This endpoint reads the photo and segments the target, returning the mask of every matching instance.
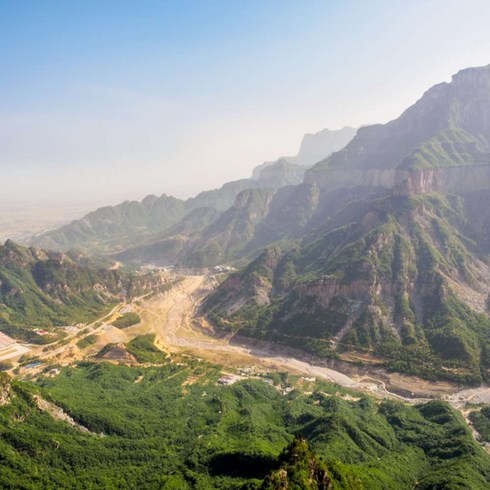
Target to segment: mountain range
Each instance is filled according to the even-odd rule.
[[[0,330],[27,342],[53,344],[42,349],[49,354],[24,360],[12,371],[24,379],[14,380],[0,371],[0,487],[5,488],[149,488],[265,490],[296,489],[488,489],[490,461],[484,447],[490,436],[489,412],[480,403],[488,389],[459,391],[447,401],[402,398],[383,389],[386,370],[474,385],[490,380],[490,70],[489,66],[460,71],[450,82],[435,86],[398,118],[386,124],[305,137],[298,159],[285,157],[255,169],[252,178],[229,183],[185,201],[165,195],[103,208],[61,228],[32,238],[29,248],[9,241],[0,246]],[[232,361],[225,367],[192,357],[189,351],[163,352],[154,332],[173,316],[181,319],[180,327],[190,328],[192,322],[176,308],[186,295],[182,287],[161,312],[138,299],[142,293],[164,291],[170,285],[160,272],[128,272],[124,265],[171,264],[209,273],[203,290],[209,291],[196,312],[208,332],[232,340],[259,339],[280,348],[280,356],[306,354],[308,374],[321,372],[322,366],[356,364],[356,372],[369,379],[369,394],[337,384],[288,372],[266,372],[267,364],[236,369]],[[82,359],[61,360],[57,351],[71,348],[61,326],[93,321],[122,301],[133,299],[135,309],[112,324],[129,327],[148,313],[150,333],[134,332],[130,341],[97,345],[94,335],[71,339],[72,345],[88,347]],[[236,269],[218,268],[217,264],[233,265]]]
[[[0,330],[19,339],[36,343],[52,342],[56,337],[63,337],[63,330],[56,327],[92,320],[112,303],[117,303],[123,298],[130,298],[164,285],[164,281],[160,276],[150,273],[135,275],[109,269],[102,264],[75,253],[66,254],[33,248],[26,248],[8,240],[4,245],[0,245]],[[44,338],[35,331],[42,330],[50,334]]]
[[[301,348],[325,359],[340,357],[352,351],[383,359],[389,368],[415,374],[476,382],[489,378],[490,360],[489,282],[490,223],[490,66],[462,70],[449,82],[434,86],[393,122],[360,128],[356,133],[349,128],[305,137],[298,158],[283,158],[255,169],[253,178],[230,183],[184,202],[168,196],[149,196],[140,203],[130,202],[99,210],[60,229],[35,237],[33,243],[49,248],[89,247],[123,263],[175,264],[187,267],[206,267],[229,262],[244,268],[228,277],[204,303],[203,310],[220,330],[268,339]],[[315,139],[321,151],[330,153],[308,169],[296,163],[309,163],[320,154],[312,150]]]
[[[384,125],[362,128],[345,148],[313,166],[306,172],[304,185],[279,190],[276,194],[298,192],[317,196],[293,205],[296,215],[307,217],[303,222],[287,212],[281,221],[278,213],[264,217],[265,230],[253,238],[266,235],[261,244],[271,246],[263,254],[238,273],[233,274],[205,301],[204,310],[221,330],[270,339],[304,349],[324,358],[341,356],[347,351],[362,351],[373,357],[381,356],[390,368],[414,374],[477,382],[490,377],[490,330],[489,311],[490,271],[488,262],[490,210],[490,70],[489,66],[460,71],[450,82],[435,86],[397,119]],[[272,246],[285,236],[297,239],[286,247]]]
[[[284,186],[301,183],[307,166],[342,148],[355,134],[356,130],[352,128],[344,128],[337,131],[324,130],[318,133],[305,135],[298,155],[294,157],[282,157],[274,162],[268,162],[255,168],[252,178],[225,183],[221,188],[203,192],[193,198],[182,200],[164,194],[159,197],[150,194],[140,202],[127,201],[118,205],[101,208],[61,228],[43,233],[30,239],[27,244],[43,248],[65,251],[75,248],[98,253],[108,253],[123,252],[122,259],[135,258],[137,262],[141,262],[140,256],[151,262],[167,264],[177,260],[189,238],[214,222],[225,211],[234,205],[239,192],[265,188],[275,190]],[[196,245],[192,244],[190,253],[194,256]],[[131,245],[138,247],[136,251],[130,250]]]

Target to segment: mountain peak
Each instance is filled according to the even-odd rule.
[[[488,188],[490,179],[490,66],[462,70],[452,77],[452,81],[440,83],[427,90],[417,102],[403,112],[398,118],[387,123],[364,127],[359,130],[353,140],[343,149],[317,164],[305,173],[305,182],[331,188],[374,187],[399,190],[404,194],[438,191],[455,193]]]
[[[452,76],[452,83],[455,84],[473,82],[476,80],[485,78],[490,80],[490,64],[485,66],[475,67],[471,67],[463,69],[458,72]]]

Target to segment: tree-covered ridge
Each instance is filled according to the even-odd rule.
[[[81,264],[64,254],[23,247],[8,240],[4,245],[0,245],[0,330],[12,336],[31,341],[43,341],[33,330],[37,328],[49,328],[53,326],[68,325],[93,319],[111,304],[125,298],[136,296],[152,287],[156,290],[164,284],[162,278],[152,275],[132,275],[116,270]]]
[[[78,367],[64,368],[57,377],[40,377],[36,386],[12,381],[9,398],[0,408],[0,487],[5,488],[149,488],[208,489],[271,488],[278,471],[286,471],[291,482],[299,482],[312,472],[320,482],[330,480],[333,488],[405,489],[456,488],[485,489],[490,477],[490,458],[473,440],[462,418],[444,402],[435,401],[414,408],[392,401],[381,401],[322,382],[312,383],[297,377],[276,376],[239,382],[231,386],[219,386],[220,368],[193,361],[187,361],[148,368],[82,363]],[[61,408],[88,432],[72,427],[37,408],[34,395],[40,396]],[[299,439],[281,454],[298,433],[303,433],[315,454]]]
[[[490,328],[487,309],[488,285],[488,266],[475,241],[466,237],[467,223],[463,210],[464,202],[462,198],[434,194],[407,198],[388,197],[372,201],[368,209],[355,221],[343,226],[319,229],[304,238],[300,245],[285,253],[272,247],[242,271],[231,275],[205,302],[204,309],[221,329],[289,344],[328,357],[347,349],[365,349],[386,358],[389,368],[426,376],[442,376],[468,381],[488,380]]]
[[[278,458],[278,468],[266,477],[260,486],[260,490],[331,490],[334,488],[349,488],[353,490],[362,488],[362,484],[360,480],[342,475],[342,481],[339,482],[330,472],[325,462],[314,453],[309,446],[305,438],[301,435],[297,435],[291,443],[286,447]]]
[[[479,435],[482,441],[486,442],[490,442],[490,406],[487,405],[480,408],[480,409],[472,411],[470,414],[470,419]]]

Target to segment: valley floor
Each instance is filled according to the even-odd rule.
[[[124,331],[134,336],[149,333],[155,334],[161,347],[173,353],[185,353],[202,357],[215,363],[233,366],[241,366],[245,364],[259,365],[267,369],[280,370],[322,378],[339,384],[345,387],[378,392],[383,395],[389,394],[413,403],[429,398],[447,398],[456,402],[477,397],[483,403],[490,402],[490,387],[486,386],[461,391],[461,387],[447,382],[431,382],[415,377],[383,372],[378,369],[367,374],[352,363],[341,363],[343,372],[320,365],[313,364],[311,360],[305,360],[304,354],[259,341],[233,337],[221,337],[214,335],[212,328],[198,313],[199,302],[211,287],[207,276],[187,276],[179,285],[167,292],[144,302],[138,311],[142,318],[142,323]],[[412,391],[414,396],[408,397],[395,393]],[[382,375],[377,379],[374,375],[377,371]]]
[[[154,334],[156,346],[174,355],[190,355],[229,368],[242,368],[263,371],[287,372],[334,382],[344,387],[367,392],[380,398],[390,397],[412,404],[423,403],[431,398],[442,398],[461,411],[467,420],[465,408],[467,402],[480,403],[490,403],[490,386],[464,389],[446,382],[428,382],[418,378],[385,372],[376,366],[371,370],[362,370],[353,363],[343,362],[339,364],[343,372],[315,363],[310,359],[306,359],[302,353],[261,342],[215,335],[210,325],[198,313],[200,301],[213,286],[211,279],[204,275],[188,275],[167,292],[148,298],[138,298],[129,307],[142,318],[139,324],[122,330],[110,324],[127,304],[118,305],[102,318],[88,326],[90,336],[95,336],[95,343],[83,351],[77,347],[80,337],[74,336],[60,345],[47,348],[38,347],[35,353],[40,359],[53,360],[62,365],[68,365],[77,360],[93,356],[108,343],[125,343],[140,335]],[[403,396],[408,392],[412,396]]]

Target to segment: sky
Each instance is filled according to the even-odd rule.
[[[235,179],[248,177],[256,164],[297,153],[303,133],[393,120],[435,83],[446,81],[461,68],[490,64],[490,0],[361,1],[225,0],[50,1],[0,0],[0,165],[2,180],[0,210],[17,206],[84,206],[89,210],[103,204],[115,204],[126,199],[140,199],[149,193],[187,197]]]

